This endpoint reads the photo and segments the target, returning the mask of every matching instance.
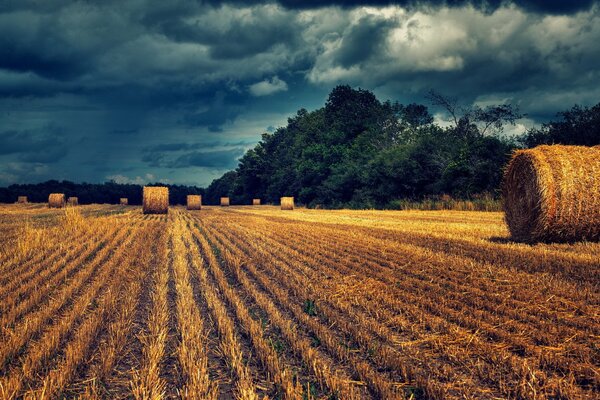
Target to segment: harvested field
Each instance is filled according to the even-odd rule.
[[[600,398],[600,243],[525,244],[511,241],[501,213],[442,211],[334,211],[297,209],[289,214],[274,206],[203,207],[202,213],[190,213],[183,207],[172,207],[169,214],[143,214],[141,207],[85,205],[76,208],[50,209],[41,204],[0,205],[0,398],[180,398],[192,393],[202,399],[273,399],[520,398],[531,399],[554,398],[593,399]]]

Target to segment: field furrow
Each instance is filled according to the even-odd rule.
[[[8,398],[15,396],[34,379],[45,366],[47,362],[53,359],[72,335],[74,331],[85,320],[85,315],[98,306],[98,296],[104,296],[110,292],[111,285],[119,276],[119,264],[123,259],[125,251],[133,240],[131,236],[112,249],[105,248],[99,252],[97,257],[92,261],[73,278],[73,282],[54,298],[50,305],[39,312],[29,320],[24,321],[23,326],[16,326],[2,350],[2,354],[5,365],[9,358],[21,353],[19,362],[1,380],[0,387]],[[30,339],[35,335],[40,337],[34,342]],[[60,319],[55,318],[54,313],[59,313]],[[25,350],[21,348],[29,343]]]
[[[464,331],[462,336],[467,338],[475,332],[487,340],[480,343],[481,351],[471,352],[485,356],[492,349],[495,353],[506,354],[503,358],[506,371],[515,371],[512,366],[520,362],[513,352],[520,356],[528,348],[523,345],[524,340],[516,340],[515,332],[506,332],[498,329],[491,323],[481,325],[486,320],[485,311],[483,315],[474,303],[472,307],[467,307],[470,303],[457,301],[454,309],[448,307],[448,300],[444,297],[452,297],[453,290],[445,291],[440,289],[439,285],[428,285],[422,289],[423,293],[439,293],[443,301],[430,300],[415,292],[420,281],[406,281],[406,291],[400,292],[396,286],[396,281],[387,280],[388,275],[381,275],[382,281],[374,281],[376,286],[370,289],[372,300],[365,306],[366,311],[381,316],[388,320],[412,309],[405,304],[417,304],[419,309],[411,313],[415,320],[404,324],[410,326],[424,317],[423,312],[440,318],[444,325],[450,323]],[[551,346],[541,346],[529,352],[534,354],[532,365],[538,365],[537,358],[543,357],[547,371],[559,370],[556,378],[549,377],[550,381],[556,380],[562,383],[564,371],[557,366],[570,364],[570,372],[574,374],[575,380],[584,385],[588,382],[594,381],[593,350],[590,354],[589,346],[579,347],[573,343],[567,348],[559,348],[560,352],[570,354],[566,358],[553,349],[547,350]],[[346,275],[354,281],[360,281],[359,276],[369,275],[369,271],[361,269],[359,264],[355,270],[344,270],[336,276],[335,271],[341,265],[348,264],[347,260],[337,258],[334,250],[318,260],[310,274],[326,273],[323,277],[314,276],[317,281],[343,282]],[[283,258],[295,260],[302,256],[297,253],[286,256],[286,247],[303,243],[296,247],[312,250],[311,254],[318,253],[310,241],[280,241],[284,243],[279,249],[270,244],[265,247],[272,249],[271,260],[279,255]],[[323,293],[339,292],[335,286],[322,289]],[[328,275],[323,266],[328,264],[332,265],[332,275]],[[228,232],[228,237],[242,237],[239,232]],[[469,346],[474,347],[481,339],[470,340]],[[394,292],[394,296],[381,296],[386,292]],[[251,237],[247,236],[240,241],[251,242]],[[308,254],[304,259],[308,264],[312,263]],[[572,363],[576,359],[580,359],[580,367]],[[502,384],[502,376],[498,374],[498,385]],[[428,277],[435,276],[435,270],[431,270]],[[473,314],[472,316],[464,315],[465,311]],[[498,361],[494,359],[490,361],[497,365]],[[223,218],[221,218],[219,225],[223,225]],[[346,300],[352,301],[351,294]],[[269,227],[275,232],[273,224]],[[408,263],[407,265],[421,265]],[[384,304],[388,304],[387,311]],[[521,338],[527,338],[526,334]]]
[[[313,273],[303,271],[299,264],[289,265],[289,261],[294,257],[286,257],[280,258],[265,251],[272,244],[266,244],[262,249],[257,247],[246,249],[253,259],[263,264],[262,273],[256,273],[257,269],[249,262],[244,265],[250,271],[260,280],[264,289],[270,292],[275,289],[279,304],[287,304],[294,303],[306,306],[314,305],[315,310],[304,310],[304,312],[313,313],[317,316],[324,317],[326,326],[335,327],[343,332],[338,341],[348,349],[348,353],[361,351],[364,358],[368,360],[380,371],[391,371],[396,377],[395,387],[403,387],[409,392],[413,390],[426,390],[432,393],[443,392],[443,388],[430,384],[424,378],[432,372],[420,374],[410,366],[413,362],[407,362],[410,358],[403,358],[401,353],[392,347],[400,340],[400,335],[393,330],[379,323],[376,318],[364,313],[357,313],[357,309],[352,307],[352,302],[336,304],[322,294],[329,293],[324,289],[315,287],[315,282],[319,282],[319,277],[315,277]],[[237,233],[228,232],[227,237],[240,237],[239,243],[252,243],[252,240],[245,240]],[[286,293],[293,293],[297,298],[291,299],[286,297]],[[283,285],[285,290],[276,290],[279,285]],[[373,346],[373,342],[380,342],[379,346]],[[342,312],[334,313],[335,308]],[[311,281],[310,276],[317,278]]]
[[[18,319],[38,307],[43,306],[45,300],[51,298],[53,293],[66,281],[70,280],[74,273],[79,270],[79,267],[105,246],[113,245],[125,235],[122,233],[118,235],[116,226],[103,231],[99,231],[97,235],[90,235],[89,239],[77,246],[59,261],[50,260],[51,267],[43,266],[32,272],[34,278],[29,281],[24,279],[20,282],[15,282],[15,289],[11,289],[10,296],[2,303],[6,308],[0,315],[0,323],[5,327],[12,327]]]
[[[153,272],[152,290],[149,297],[150,305],[144,328],[137,335],[141,347],[139,364],[132,370],[129,379],[129,384],[132,396],[136,399],[161,399],[165,397],[167,383],[164,377],[164,360],[168,338],[169,328],[168,281],[169,277],[166,236],[164,229],[155,241],[163,242],[154,255],[158,266]]]
[[[501,213],[436,211],[281,210],[275,207],[206,207],[194,212],[171,206],[167,215],[143,214],[139,207],[92,205],[55,210],[35,205],[0,206],[0,294],[0,398],[165,399],[275,399],[298,400],[353,399],[598,399],[600,395],[600,243],[523,244],[509,241]]]
[[[207,399],[216,399],[218,394],[218,387],[209,378],[206,324],[196,304],[188,270],[188,262],[187,251],[184,242],[186,228],[181,218],[177,218],[177,222],[171,225],[169,233],[172,249],[172,257],[175,281],[178,330],[179,334],[177,354],[182,371],[182,379],[181,396],[186,398]]]

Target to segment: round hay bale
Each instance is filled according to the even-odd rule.
[[[281,205],[281,210],[293,210],[294,208],[294,197],[281,197],[280,201]]]
[[[502,187],[505,219],[513,238],[519,241],[530,242],[570,242],[583,240],[596,241],[600,239],[600,147],[552,145],[543,145],[532,149],[516,151],[505,171]]]
[[[259,199],[253,199],[252,201],[252,205],[261,205],[261,200]]]
[[[161,187],[143,186],[143,214],[168,214],[169,198],[169,189],[166,187]]]
[[[24,204],[28,203],[28,199],[27,196],[18,196],[17,203]]]
[[[220,200],[220,205],[223,206],[229,206],[230,204],[230,202],[229,197],[221,197]]]
[[[65,195],[62,193],[52,193],[49,195],[48,202],[48,206],[51,208],[61,208],[65,206]]]
[[[120,198],[120,203],[118,204],[123,205],[128,205],[128,198]]]
[[[202,196],[200,195],[187,195],[187,209],[190,210],[201,210],[202,202]]]
[[[69,197],[67,200],[67,204],[71,206],[77,206],[78,204],[78,197]]]

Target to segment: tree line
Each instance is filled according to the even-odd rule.
[[[76,183],[68,181],[64,181],[50,180],[45,182],[33,184],[17,184],[11,185],[5,188],[0,188],[0,202],[9,203],[15,202],[18,196],[27,196],[29,202],[47,202],[50,193],[64,193],[66,197],[74,196],[78,197],[79,204],[90,204],[94,203],[105,204],[119,204],[119,200],[123,197],[127,198],[130,205],[142,205],[142,194],[143,186],[135,184],[121,184],[111,181],[99,184],[81,183]],[[171,204],[186,204],[186,196],[189,194],[197,194],[204,195],[205,190],[194,186],[174,185],[158,183],[154,183],[149,186],[167,186],[169,189],[169,198]]]
[[[558,114],[556,120],[531,129],[519,137],[504,135],[504,128],[524,116],[510,103],[484,107],[463,105],[456,99],[431,91],[428,96],[429,105],[443,108],[450,121],[444,127],[436,123],[427,105],[413,103],[405,105],[388,101],[382,102],[370,91],[342,85],[334,88],[323,107],[310,112],[301,108],[284,126],[271,133],[264,133],[259,143],[241,157],[237,168],[214,180],[206,189],[193,186],[169,185],[171,204],[185,204],[187,194],[202,194],[204,204],[218,204],[220,197],[229,196],[232,204],[251,204],[253,198],[260,198],[263,203],[278,203],[281,196],[294,196],[297,203],[312,207],[341,208],[395,208],[399,199],[417,201],[448,196],[457,199],[472,199],[484,196],[498,198],[503,169],[515,149],[555,143],[593,146],[600,144],[600,103],[592,108],[577,106]],[[45,202],[50,192],[59,192],[69,196],[78,196],[80,203],[118,203],[120,197],[128,197],[130,204],[141,204],[142,189],[140,185],[114,183],[93,184],[52,181],[37,184],[15,185],[0,189],[0,202],[15,202],[17,195],[26,195],[33,202]]]
[[[229,196],[233,203],[250,204],[252,198],[260,198],[267,202],[278,203],[280,196],[294,196],[299,203],[312,207],[343,208],[392,208],[398,199],[418,200],[447,196],[462,199],[473,199],[484,195],[497,197],[504,167],[515,149],[553,143],[591,145],[600,144],[600,104],[590,108],[575,106],[570,110],[558,114],[559,120],[529,130],[520,137],[510,137],[503,134],[505,127],[523,116],[516,107],[506,104],[483,107],[462,105],[456,100],[431,91],[428,98],[431,105],[442,107],[449,116],[449,125],[444,127],[436,123],[427,106],[422,104],[402,104],[379,101],[372,92],[339,85],[330,94],[324,107],[311,112],[301,108],[286,126],[262,135],[262,140],[241,158],[238,167],[212,182],[206,190],[206,199],[213,203],[221,196]]]

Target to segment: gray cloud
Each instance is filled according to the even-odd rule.
[[[518,102],[528,101],[529,93],[547,93],[537,98],[538,104],[548,102],[553,96],[576,91],[585,92],[596,85],[591,84],[599,70],[600,49],[594,45],[600,38],[600,16],[597,9],[569,17],[544,16],[526,13],[516,8],[503,8],[488,14],[472,9],[445,9],[433,10],[429,13],[406,13],[400,9],[371,13],[357,11],[354,20],[343,36],[332,38],[318,56],[308,76],[313,83],[324,84],[348,82],[365,87],[387,87],[388,93],[394,90],[416,93],[433,88],[458,95],[472,102],[480,96],[493,94]],[[347,57],[346,39],[360,31],[363,42],[371,43],[370,52],[362,57]],[[374,19],[380,21],[378,25],[386,30],[372,29]],[[364,13],[370,17],[366,20],[362,17]],[[522,108],[532,105],[525,103]]]
[[[594,1],[443,1],[368,2],[360,2],[284,0],[267,4],[256,1],[163,2],[158,0],[89,2],[23,0],[0,2],[0,164],[4,182],[50,176],[96,181],[126,172],[132,177],[175,173],[176,178],[188,182],[198,176],[203,183],[234,165],[245,148],[259,140],[262,130],[300,109],[321,107],[332,86],[343,83],[374,90],[381,99],[423,102],[423,95],[430,87],[468,102],[514,102],[537,123],[576,103],[595,104],[600,100],[600,89],[597,84],[600,73],[600,9]],[[68,152],[67,140],[78,145],[78,152]],[[36,174],[27,172],[26,165],[35,166]],[[276,114],[278,121],[264,120]],[[61,130],[45,129],[61,125]]]
[[[143,154],[141,160],[152,167],[171,168],[178,168],[199,167],[221,169],[234,168],[237,164],[237,160],[245,151],[249,143],[244,141],[229,142],[223,141],[224,142],[212,141],[214,142],[194,143],[177,142],[169,143],[163,143],[146,147],[142,150]]]
[[[48,127],[42,131],[19,131],[13,130],[5,131],[0,133],[0,142],[2,145],[0,148],[0,157],[12,155],[16,155],[19,161],[35,163],[55,163],[61,160],[68,152],[64,139],[60,134],[58,128]]]
[[[253,84],[249,86],[249,90],[252,95],[257,97],[270,95],[279,92],[288,90],[288,86],[286,82],[280,79],[276,75],[270,79],[266,79],[262,81]]]
[[[173,161],[167,164],[168,167],[175,168],[197,167],[220,168],[234,168],[237,164],[237,159],[244,153],[244,149],[219,150],[210,152],[192,152],[184,154],[178,157]]]

